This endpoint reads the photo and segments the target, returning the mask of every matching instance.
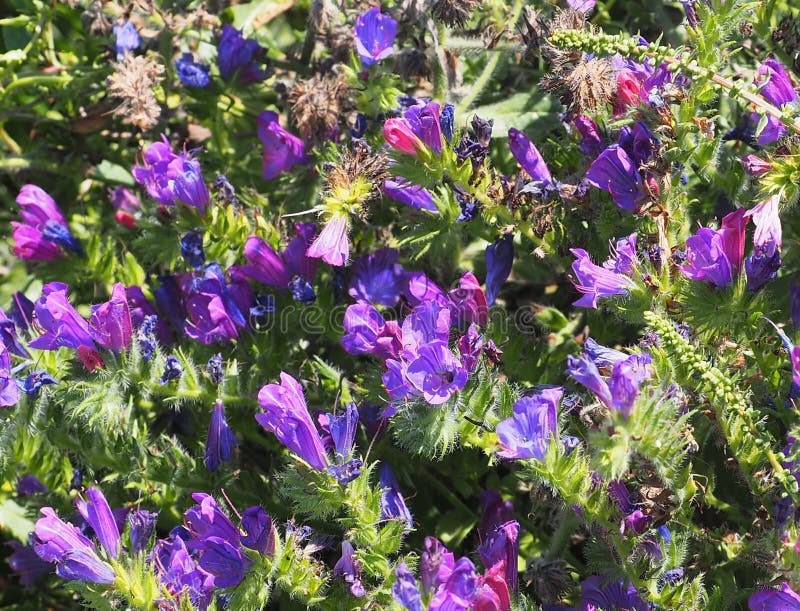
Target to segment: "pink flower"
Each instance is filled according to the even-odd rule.
[[[349,257],[350,245],[347,232],[348,228],[348,218],[344,215],[336,215],[327,222],[318,236],[305,253],[308,257],[321,258],[327,263],[338,268],[345,265]]]

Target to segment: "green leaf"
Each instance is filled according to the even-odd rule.
[[[0,530],[7,532],[19,540],[25,542],[30,532],[34,531],[34,522],[27,517],[24,507],[19,506],[13,499],[7,499],[0,504]]]
[[[470,114],[485,118],[494,119],[493,138],[506,138],[509,128],[513,127],[523,131],[533,130],[534,132],[543,133],[558,121],[558,105],[552,97],[538,91],[533,93],[518,93],[503,101],[478,107],[472,110]]]

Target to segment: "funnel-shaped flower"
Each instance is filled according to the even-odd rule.
[[[380,8],[372,8],[359,16],[355,24],[355,47],[365,67],[382,60],[394,53],[393,45],[397,31],[397,22],[390,16],[381,12]]]
[[[265,180],[270,180],[275,178],[283,172],[289,171],[294,165],[307,162],[308,158],[305,154],[303,141],[286,130],[280,125],[277,113],[270,111],[264,111],[257,117],[257,131],[264,150],[263,157],[263,176]]]
[[[325,470],[328,465],[328,461],[320,436],[309,415],[302,388],[295,378],[281,371],[281,384],[269,384],[261,388],[258,397],[259,404],[264,413],[256,415],[257,422],[277,437],[282,444],[317,470]]]
[[[210,472],[215,472],[222,462],[230,460],[237,445],[237,440],[225,417],[223,401],[217,400],[213,409],[206,442],[204,460],[206,467]]]
[[[630,291],[635,285],[630,276],[594,264],[586,251],[582,249],[571,249],[572,254],[576,257],[576,261],[572,264],[572,269],[575,276],[573,283],[578,291],[583,293],[583,297],[575,301],[573,305],[589,308],[597,308],[598,299],[619,295],[628,295]]]
[[[622,209],[632,211],[636,210],[638,200],[642,193],[642,180],[637,167],[624,149],[618,145],[612,145],[603,151],[591,165],[587,173],[586,178],[590,185],[609,192],[614,202]]]
[[[26,184],[21,189],[16,199],[24,223],[12,221],[14,245],[13,252],[19,258],[29,260],[52,260],[64,257],[63,249],[79,254],[83,253],[79,243],[71,234],[64,216],[52,197],[39,187],[32,184]]]
[[[350,250],[350,244],[348,234],[349,218],[344,214],[336,214],[327,222],[318,236],[305,253],[308,257],[321,258],[327,263],[336,267],[344,266],[349,258]]]
[[[264,51],[255,39],[245,39],[241,31],[229,24],[224,24],[218,47],[218,68],[223,79],[230,80],[238,73],[238,81],[243,84],[256,83],[264,80],[267,75],[258,65],[257,58]]]
[[[118,353],[130,347],[132,336],[132,328],[131,315],[126,295],[126,289],[120,282],[114,286],[110,300],[102,304],[92,306],[89,327],[90,334],[99,346]]]
[[[36,320],[38,324],[45,332],[30,342],[29,346],[37,349],[54,350],[62,346],[76,349],[82,345],[93,349],[94,345],[88,324],[78,313],[67,299],[68,285],[57,282],[53,282],[45,285],[42,289],[42,295],[35,305]]]
[[[517,161],[533,180],[548,184],[552,183],[552,177],[542,156],[534,144],[520,131],[514,128],[510,128],[508,134],[510,150]]]
[[[745,213],[752,217],[756,227],[753,238],[754,251],[745,261],[745,265],[749,290],[757,290],[775,278],[781,263],[782,230],[779,214],[779,196],[774,196]]]
[[[544,389],[536,395],[519,399],[513,407],[514,416],[497,424],[496,430],[502,450],[497,455],[507,459],[527,459],[534,458],[543,461],[552,438],[558,438],[557,421],[557,408],[564,389],[557,387]]]

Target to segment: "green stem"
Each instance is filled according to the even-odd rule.
[[[35,85],[45,85],[54,84],[59,85],[68,83],[73,78],[69,75],[55,74],[40,74],[30,76],[22,77],[10,83],[2,92],[4,98],[12,91],[19,88]]]
[[[577,514],[571,508],[567,507],[562,514],[560,522],[556,531],[553,535],[545,557],[550,560],[558,558],[562,556],[562,551],[566,546],[576,526],[580,521]]]
[[[456,108],[457,115],[466,113],[472,106],[490,82],[502,55],[501,53],[497,53],[490,56],[482,72],[478,78],[473,84],[469,92]],[[523,0],[515,0],[512,10],[511,18],[508,23],[508,28],[512,30],[516,25],[523,7]]]

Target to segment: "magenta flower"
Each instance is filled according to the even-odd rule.
[[[23,222],[12,221],[14,245],[13,252],[20,259],[46,261],[65,257],[61,248],[82,255],[82,248],[70,232],[65,217],[53,199],[41,188],[32,184],[26,184],[21,189],[16,199]]]
[[[114,286],[110,301],[99,305],[93,305],[89,322],[89,330],[92,337],[99,346],[118,353],[130,347],[132,336],[132,326],[131,315],[126,295],[126,289],[120,282]]]
[[[247,239],[244,249],[244,254],[249,264],[242,267],[242,272],[250,278],[259,282],[280,288],[287,288],[291,278],[283,257],[261,238],[252,234]]]
[[[257,128],[258,136],[262,143],[264,149],[263,162],[263,176],[265,180],[272,180],[282,173],[290,170],[294,165],[308,162],[308,158],[305,153],[303,141],[286,130],[280,125],[277,113],[270,111],[264,111],[257,117]]]
[[[760,89],[761,95],[768,101],[779,108],[789,105],[796,105],[798,101],[798,96],[786,71],[782,64],[774,59],[769,59],[762,63],[758,70],[756,84]],[[779,118],[768,115],[767,120],[767,125],[758,137],[758,144],[763,146],[777,140],[785,134],[786,129],[782,122]],[[760,116],[753,113],[753,122],[758,125]]]
[[[474,323],[484,327],[488,321],[488,306],[486,296],[477,279],[471,272],[466,272],[459,280],[459,286],[448,292],[449,306],[451,317],[456,323],[466,325]]]
[[[564,390],[559,387],[545,388],[536,395],[519,399],[513,406],[514,415],[498,424],[496,430],[502,450],[497,455],[503,458],[516,460],[533,458],[539,460],[544,459],[552,438],[558,439],[557,420],[557,409]]]
[[[745,228],[748,218],[744,209],[740,209],[723,217],[721,229],[716,231],[708,228],[702,228],[693,236],[687,239],[686,246],[687,263],[680,268],[684,276],[693,280],[710,281],[721,289],[729,286],[733,281],[741,266],[744,250]]]
[[[603,137],[597,124],[593,119],[584,115],[580,115],[573,120],[576,128],[581,137],[580,147],[586,156],[595,157],[601,153],[604,149]]]
[[[76,349],[82,345],[94,349],[94,344],[88,324],[77,312],[69,302],[67,298],[68,285],[53,281],[42,288],[42,295],[35,305],[36,323],[44,332],[38,337],[29,342],[29,346],[37,349],[54,350],[63,346]]]
[[[590,185],[609,192],[613,200],[620,208],[630,211],[636,210],[638,200],[642,193],[642,180],[636,167],[626,151],[619,145],[611,145],[603,151],[591,165],[587,173],[586,178]]]
[[[400,329],[396,321],[386,321],[377,309],[367,302],[360,301],[347,307],[343,321],[343,325],[345,332],[341,339],[341,345],[349,353],[355,355],[370,354],[382,359],[396,358],[402,347],[400,336]]]
[[[527,173],[533,181],[541,182],[545,185],[549,185],[553,183],[552,177],[542,156],[534,144],[520,131],[514,128],[510,128],[508,132],[509,144],[510,150],[517,161]]]
[[[261,388],[258,397],[259,404],[264,413],[256,414],[256,421],[267,430],[275,434],[279,441],[295,454],[317,470],[325,470],[328,465],[328,461],[320,436],[309,415],[302,388],[296,379],[282,371],[280,384],[269,384]]]
[[[499,526],[493,530],[479,547],[479,552],[482,562],[487,569],[499,564],[503,564],[505,571],[505,580],[510,590],[516,591],[518,586],[518,571],[517,560],[519,552],[519,523],[514,519]]]
[[[440,107],[438,103],[432,102],[422,102],[412,106],[407,110],[402,118],[391,118],[385,122],[383,131],[386,142],[397,150],[415,156],[426,147],[437,154],[441,153],[443,142],[440,121]]]
[[[376,7],[369,10],[359,16],[355,24],[355,46],[364,66],[369,66],[393,54],[394,50],[393,45],[397,31],[397,22],[389,15],[382,13],[380,9]]]
[[[349,258],[350,250],[350,244],[348,234],[349,221],[347,215],[335,215],[327,222],[318,236],[308,249],[306,255],[313,258],[321,258],[327,263],[335,267],[344,266]]]
[[[203,277],[195,279],[186,292],[186,300],[187,316],[185,330],[188,336],[205,344],[230,341],[238,338],[239,333],[238,329],[247,326],[245,315],[254,301],[252,292],[244,279],[238,280],[234,277],[237,270],[231,267],[232,282],[227,283],[224,274],[217,264],[212,264],[207,267]]]
[[[348,541],[342,541],[342,555],[335,565],[333,571],[333,575],[342,577],[350,586],[350,593],[355,597],[362,597],[366,595],[366,591],[363,586],[360,580],[361,570],[359,563],[354,556],[354,549]]]

